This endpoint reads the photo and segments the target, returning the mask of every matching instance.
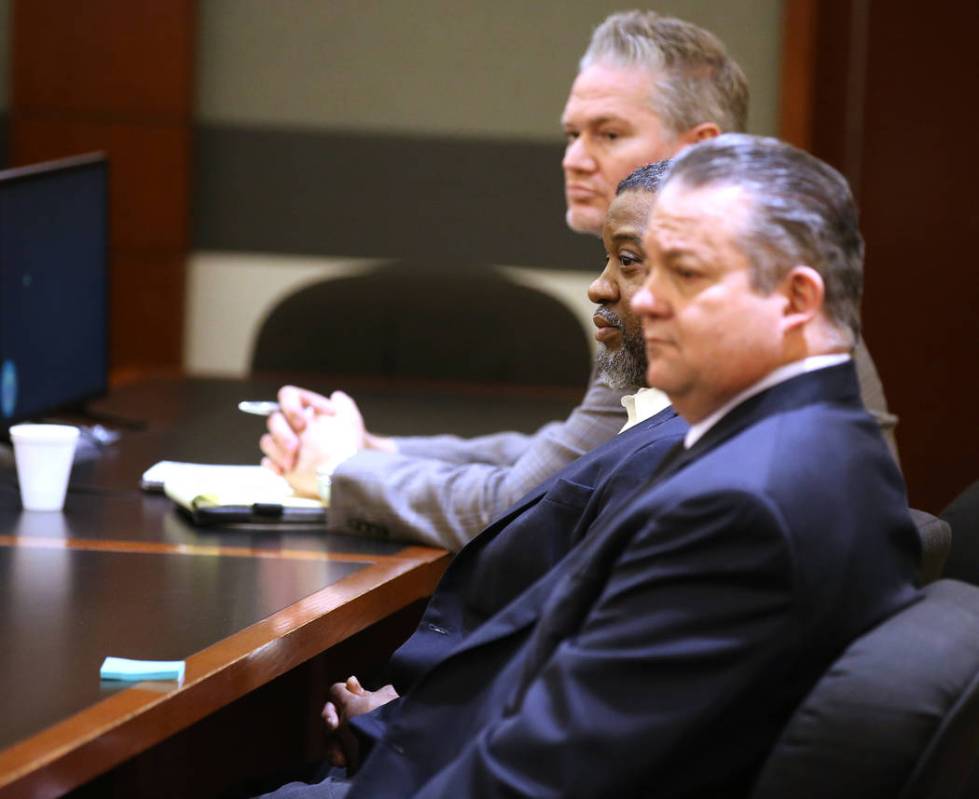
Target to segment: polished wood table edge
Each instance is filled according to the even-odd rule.
[[[18,536],[0,535],[0,547],[43,549],[63,549],[119,553],[170,554],[196,556],[245,557],[291,560],[305,560],[362,563],[379,563],[405,560],[405,550],[390,554],[379,554],[297,549],[280,549],[219,545],[181,544],[147,541],[68,538],[45,536]],[[412,552],[419,547],[409,547]]]
[[[373,557],[374,563],[187,658],[184,683],[143,682],[122,690],[0,753],[0,797],[58,797],[160,742],[386,616],[432,593],[451,557],[446,551],[411,545],[396,555]]]

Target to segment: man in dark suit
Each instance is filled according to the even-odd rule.
[[[349,796],[742,796],[790,712],[849,640],[914,599],[919,542],[907,511],[903,483],[871,417],[861,406],[850,352],[858,334],[863,252],[853,202],[844,179],[816,159],[775,140],[728,134],[680,155],[655,203],[644,242],[650,276],[632,304],[643,317],[649,383],[666,391],[678,412],[691,424],[681,447],[625,497],[609,503],[596,496],[593,519],[547,572],[505,601],[470,633],[419,671],[406,695],[350,722],[373,745]],[[506,583],[506,574],[499,570],[470,588],[473,595]]]
[[[392,682],[375,691],[366,691],[355,677],[333,686],[324,714],[327,724],[352,747],[357,743],[340,728],[353,715],[361,715],[407,691],[417,677],[557,563],[588,530],[602,507],[628,495],[652,472],[669,449],[683,437],[688,425],[659,400],[660,393],[642,391],[631,398],[628,429],[574,462],[524,496],[459,553],[444,576],[414,637],[392,657],[387,673]],[[602,300],[596,312],[628,342],[605,367],[610,374],[637,375],[636,382],[645,382],[646,361],[640,322],[631,310],[630,301],[645,279],[645,257],[641,240],[655,194],[668,168],[668,160],[638,168],[619,184],[602,233],[608,260],[599,279]],[[346,755],[336,740],[332,756],[335,765],[346,765]]]

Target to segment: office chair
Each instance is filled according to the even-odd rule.
[[[952,543],[943,573],[945,577],[956,579],[979,585],[979,481],[976,481],[963,490],[941,513],[941,518],[949,524],[952,530]]]
[[[503,383],[523,385],[584,387],[591,369],[591,350],[582,325],[568,308],[556,299],[530,288],[513,283],[492,269],[457,263],[436,269],[420,263],[396,262],[379,268],[365,275],[322,281],[291,294],[270,312],[257,337],[251,361],[252,371],[304,372],[343,376],[434,379],[473,383]]]
[[[915,524],[921,540],[922,548],[922,557],[921,578],[922,584],[928,584],[943,576],[954,577],[955,575],[946,574],[944,570],[952,545],[952,532],[951,527],[947,521],[923,511],[911,508],[909,512]]]
[[[924,599],[902,610],[852,643],[821,679],[793,715],[769,757],[750,796],[754,799],[825,799],[952,799],[979,795],[979,588],[948,579],[926,586]]]

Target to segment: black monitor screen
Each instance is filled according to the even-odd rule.
[[[104,393],[107,385],[107,232],[108,192],[106,159],[100,154],[0,171],[0,427],[24,420],[39,418],[56,410]]]

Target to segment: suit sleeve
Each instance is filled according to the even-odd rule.
[[[502,719],[490,724],[416,794],[421,797],[581,796],[602,797],[639,794],[676,795],[682,786],[665,784],[678,751],[707,751],[722,729],[747,741],[766,739],[751,733],[761,714],[751,696],[760,683],[779,685],[779,671],[798,634],[791,620],[794,571],[776,512],[750,496],[700,498],[677,507],[651,522],[636,513],[624,521],[637,531],[619,557],[608,581],[597,587],[577,634],[564,637],[534,663],[540,636],[532,640],[524,675]],[[556,591],[540,618],[561,613],[571,593]],[[590,578],[587,564],[569,579],[584,587]],[[695,787],[697,767],[685,770],[683,789]],[[715,774],[726,765],[717,756],[710,761]]]
[[[506,466],[514,463],[534,444],[534,439],[563,424],[557,421],[545,426],[532,435],[515,432],[505,432],[469,438],[450,435],[404,437],[395,437],[399,455],[436,460],[451,464],[463,465],[471,463],[482,463],[500,466]]]
[[[564,466],[614,436],[626,420],[619,393],[596,381],[591,385],[582,402],[564,422],[548,424],[532,436],[505,434],[468,440],[444,436],[430,438],[431,451],[426,453],[421,438],[401,440],[410,442],[407,451],[392,455],[364,450],[342,464],[333,475],[329,521],[331,529],[343,532],[409,540],[458,550],[518,499]]]

